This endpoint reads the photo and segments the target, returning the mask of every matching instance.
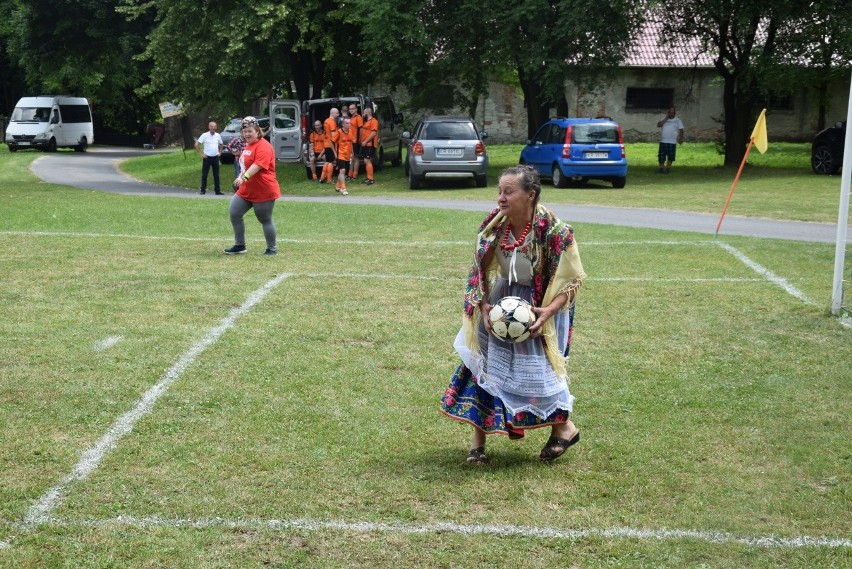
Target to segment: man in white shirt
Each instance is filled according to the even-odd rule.
[[[661,130],[661,141],[659,147],[658,156],[659,166],[658,173],[669,173],[673,162],[675,161],[677,145],[683,143],[684,139],[684,127],[682,121],[676,117],[676,109],[673,105],[668,111],[666,116],[656,124]]]
[[[223,146],[223,141],[217,130],[217,122],[211,121],[208,125],[208,131],[199,136],[195,144],[195,150],[201,156],[203,161],[202,166],[200,195],[204,195],[206,192],[208,173],[211,167],[213,171],[214,187],[215,195],[224,195],[220,188],[220,177],[219,164],[220,156]]]

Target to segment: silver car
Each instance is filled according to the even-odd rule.
[[[412,132],[404,131],[402,136],[407,142],[407,152],[405,170],[411,189],[418,189],[427,180],[441,178],[473,179],[478,187],[487,187],[488,158],[484,142],[488,135],[484,130],[480,132],[472,119],[463,117],[435,116],[420,120]]]

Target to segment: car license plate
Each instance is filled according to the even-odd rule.
[[[458,157],[463,156],[464,152],[464,148],[436,148],[436,156],[441,157]]]
[[[586,159],[605,159],[609,157],[609,153],[607,152],[586,152],[585,155],[584,155]]]
[[[21,146],[31,145],[29,141],[19,141],[15,143],[18,145]]]

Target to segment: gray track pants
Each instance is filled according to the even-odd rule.
[[[236,245],[245,245],[245,229],[244,216],[249,210],[253,208],[257,219],[261,223],[268,248],[276,250],[276,229],[272,217],[275,200],[263,202],[250,202],[235,194],[231,199],[229,209],[230,218],[233,228]]]

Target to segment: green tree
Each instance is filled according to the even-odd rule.
[[[304,99],[343,92],[369,82],[369,76],[359,72],[358,34],[355,19],[347,10],[347,4],[337,0],[258,0],[251,3],[233,3],[208,0],[123,0],[122,10],[130,19],[148,15],[155,19],[156,26],[148,37],[148,45],[140,57],[152,63],[154,71],[145,91],[200,107],[236,110],[242,109],[247,101],[263,96],[286,96]]]
[[[491,37],[493,51],[504,61],[516,69],[527,107],[529,134],[533,135],[535,130],[548,116],[550,108],[555,107],[561,116],[568,115],[568,103],[565,98],[565,84],[569,79],[576,83],[594,83],[614,71],[627,53],[635,32],[639,28],[644,16],[644,3],[627,0],[530,0],[515,2],[492,0],[487,3],[496,31]]]
[[[469,109],[472,114],[479,96],[486,92],[489,78],[506,77],[511,70],[524,92],[530,134],[548,117],[549,109],[555,106],[565,115],[568,108],[564,93],[566,81],[590,81],[613,69],[625,56],[633,33],[642,19],[644,3],[627,0],[423,0],[401,4],[387,0],[354,0],[362,12],[380,16],[372,20],[365,18],[361,37],[368,47],[366,56],[373,70],[408,87],[416,102],[419,93],[428,99],[432,86],[454,83],[455,102]]]
[[[723,98],[726,165],[737,166],[741,163],[759,108],[768,91],[789,83],[773,72],[777,67],[781,51],[779,45],[779,31],[806,13],[813,14],[808,5],[797,0],[777,0],[773,2],[762,2],[755,0],[659,0],[661,10],[659,16],[667,42],[682,37],[690,38],[697,37],[703,41],[707,49],[715,54],[714,64],[723,81]]]
[[[816,132],[826,127],[826,115],[831,105],[829,86],[839,80],[847,81],[849,77],[849,68],[852,63],[852,13],[847,0],[814,0],[805,4],[806,8],[789,20],[781,25],[779,31],[779,66],[786,70],[800,70],[799,76],[790,82],[796,85],[810,84],[817,91],[818,107],[818,116]]]
[[[5,34],[8,39],[9,56],[23,72],[24,83],[31,92],[72,94],[88,97],[94,108],[96,121],[120,131],[143,133],[147,123],[154,115],[156,107],[149,98],[139,98],[135,90],[148,79],[147,67],[132,57],[141,50],[152,22],[143,18],[132,23],[116,13],[116,0],[80,0],[61,2],[46,0],[27,0],[7,3]]]
[[[0,113],[8,118],[18,99],[26,94],[27,90],[24,80],[24,72],[18,64],[16,55],[10,51],[10,43],[16,42],[16,32],[15,20],[12,16],[18,8],[19,1],[14,0],[0,0],[0,12],[8,16],[0,20],[0,85],[2,89],[0,93]]]

